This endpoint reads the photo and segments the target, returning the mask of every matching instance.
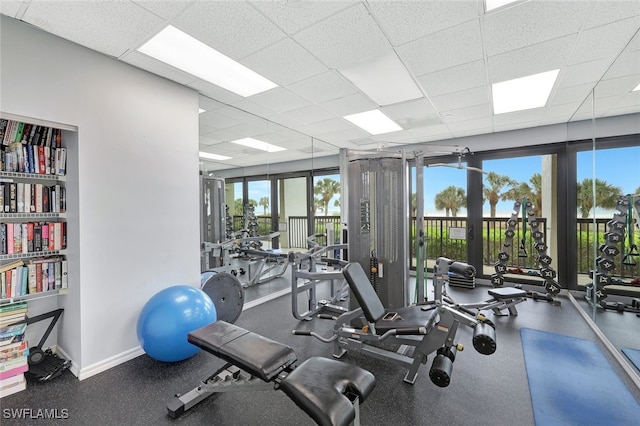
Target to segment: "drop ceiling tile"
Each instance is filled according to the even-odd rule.
[[[8,1],[2,0],[4,1],[0,1],[0,13],[7,16],[15,18],[20,18],[17,16],[21,9],[22,8],[26,8],[27,4],[21,1],[12,1],[6,0]]]
[[[578,109],[582,103],[583,100],[566,103],[553,106],[549,106],[545,108],[545,112],[541,121],[541,124],[550,124],[553,122],[568,122],[569,120]]]
[[[613,59],[620,53],[640,27],[640,15],[636,18],[633,18],[607,25],[596,27],[582,32],[579,37],[572,56],[568,64],[570,65],[605,58]]]
[[[320,62],[291,38],[286,38],[244,58],[240,62],[244,65],[281,86],[285,86],[326,71],[327,67]]]
[[[333,117],[333,115],[321,108],[315,105],[311,105],[285,112],[282,114],[303,125],[329,119]]]
[[[233,138],[232,140],[240,139],[246,137],[253,137],[257,139],[259,135],[267,134],[271,133],[265,120],[262,122],[240,123],[240,124],[230,127],[224,129],[226,133],[230,134]],[[266,142],[270,141],[264,140]]]
[[[475,128],[479,129],[491,129],[493,124],[491,116],[485,117],[476,118],[469,120],[447,123],[445,123],[451,132],[454,136],[458,136],[459,133],[471,130]],[[485,131],[481,131],[484,133]]]
[[[595,84],[604,74],[611,63],[611,57],[594,61],[568,66],[561,70],[556,85],[558,88],[562,88],[591,83],[595,86]]]
[[[173,18],[194,2],[193,0],[136,0],[132,2],[166,20]]]
[[[344,97],[321,103],[320,106],[324,109],[332,113],[337,116],[341,117],[352,114],[366,111],[374,109],[379,106],[366,97],[358,93],[355,93]]]
[[[257,104],[252,102],[249,99],[244,98],[232,104],[235,107],[239,109],[255,115],[261,117],[266,118],[270,114],[275,114],[275,111],[269,109]]]
[[[137,47],[162,28],[164,21],[154,14],[131,2],[118,2],[96,1],[89,2],[67,1],[40,1],[31,2],[23,18],[24,21],[39,27],[46,31],[97,51],[115,57],[119,57],[129,49]]]
[[[360,3],[326,19],[294,35],[293,38],[330,68],[341,69],[371,57],[379,56],[387,52],[391,47],[383,33],[369,14],[364,5]]]
[[[482,8],[482,1],[474,0],[456,1],[373,1],[368,3],[375,17],[391,40],[396,46],[445,29],[450,28],[464,22],[477,18]]]
[[[499,132],[515,130],[522,129],[530,127],[535,127],[541,124],[539,121],[531,121],[533,122],[515,123],[507,123],[500,125],[494,125],[494,132]]]
[[[433,103],[438,111],[444,111],[462,108],[482,104],[490,101],[490,91],[488,86],[481,86],[474,88],[444,95],[431,97]]]
[[[640,51],[624,51],[616,60],[606,72],[602,79],[608,79],[627,76],[635,75],[639,77],[639,83],[640,81]]]
[[[200,139],[202,140],[209,141],[214,140],[212,141],[217,141],[216,143],[226,142],[237,139],[233,133],[228,132],[225,130],[217,130],[207,133],[200,133]]]
[[[441,138],[446,139],[451,137],[451,133],[446,125],[442,124],[433,125],[420,127],[409,129],[409,132],[413,135],[419,140],[423,141],[430,140],[437,140],[437,138]]]
[[[592,118],[594,110],[595,108],[595,118],[604,116],[606,112],[616,105],[616,104],[623,96],[608,96],[610,97],[597,98],[594,107],[591,102],[584,102],[581,106],[576,112],[572,120],[571,121],[590,119]]]
[[[185,32],[226,55],[237,60],[257,51],[286,37],[285,33],[249,4],[241,1],[198,1],[173,20],[172,24]]]
[[[401,131],[393,132],[388,134],[376,135],[371,136],[371,139],[382,143],[387,142],[391,142],[395,144],[409,144],[418,142],[415,136],[405,129]]]
[[[310,26],[317,22],[330,16],[346,8],[353,6],[354,1],[319,1],[306,0],[302,1],[251,1],[250,3],[259,10],[283,30],[288,34],[293,34]]]
[[[312,135],[329,133],[349,129],[352,127],[350,123],[345,120],[341,118],[332,118],[325,120],[311,123],[300,126],[295,126],[295,129],[303,133]]]
[[[598,26],[612,22],[622,20],[634,16],[640,16],[640,2],[633,0],[626,0],[618,1],[609,0],[593,2],[593,10],[585,23],[585,28],[589,28]]]
[[[594,86],[592,83],[589,83],[580,85],[563,88],[560,88],[553,93],[550,99],[547,103],[547,108],[557,106],[568,104],[575,104],[576,102],[581,103],[585,98],[589,97]]]
[[[216,110],[217,113],[223,116],[231,118],[239,122],[254,122],[258,121],[265,122],[265,119],[249,112],[244,111],[234,106],[227,105],[223,105],[220,109]]]
[[[351,126],[351,129],[342,130],[335,132],[324,133],[318,134],[318,138],[330,143],[336,143],[342,147],[341,143],[345,141],[349,141],[357,139],[370,138],[371,135],[363,130]]]
[[[508,124],[517,123],[538,122],[544,115],[544,108],[535,108],[527,110],[517,111],[508,113],[493,115],[493,122],[494,126],[504,126]]]
[[[293,92],[315,103],[320,103],[335,99],[344,97],[351,94],[356,93],[355,87],[343,79],[333,71],[328,71],[290,85],[286,87]]]
[[[612,96],[625,95],[633,90],[639,84],[640,75],[634,75],[617,78],[604,80],[599,82],[594,91],[596,99],[596,103],[600,98]]]
[[[220,87],[200,79],[198,79],[186,85],[187,86],[199,91],[201,94],[218,101],[227,104],[232,104],[241,100],[244,99],[242,96],[238,95]]]
[[[448,93],[453,93],[468,89],[474,88],[488,84],[484,63],[482,60],[472,62],[455,67],[419,76],[418,80],[429,97],[437,96]]]
[[[417,127],[433,125],[441,123],[440,117],[431,104],[426,98],[422,98],[415,100],[409,101],[387,106],[381,107],[381,111],[404,129],[407,130]]]
[[[441,112],[441,119],[445,124],[456,123],[462,121],[474,120],[482,118],[491,118],[493,109],[490,103],[481,104],[454,110],[444,111]]]
[[[223,107],[225,105],[213,99],[200,95],[199,98],[199,107],[207,111],[213,111]]]
[[[120,58],[124,62],[144,70],[184,85],[188,85],[196,81],[197,77],[194,76],[141,53],[135,50],[132,50]]]
[[[204,112],[199,114],[199,120],[200,124],[216,129],[225,129],[230,127],[235,126],[241,123],[241,121],[219,114],[220,110],[215,111],[210,111]]]
[[[284,88],[277,87],[268,91],[253,95],[249,99],[254,103],[271,110],[280,113],[310,105],[310,102]]]
[[[479,19],[475,19],[449,29],[435,33],[406,44],[396,49],[400,57],[415,75],[421,75],[477,60],[483,58],[483,50]]]
[[[487,55],[491,56],[574,33],[580,30],[585,18],[591,13],[592,7],[591,2],[573,1],[530,1],[517,4],[508,8],[484,15],[484,41]]]
[[[496,83],[526,76],[561,68],[566,64],[577,38],[577,34],[572,34],[566,36],[540,43],[513,50],[499,55],[488,57],[489,83]]]

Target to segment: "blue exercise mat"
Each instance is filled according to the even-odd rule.
[[[628,348],[622,348],[622,351],[638,370],[640,370],[640,350]]]
[[[526,328],[521,328],[521,334],[523,351],[536,426],[559,425],[612,425],[621,426],[640,424],[640,406],[613,369],[596,344],[590,341],[563,335]]]

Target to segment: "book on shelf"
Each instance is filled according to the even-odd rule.
[[[4,379],[18,374],[25,373],[28,369],[28,361],[26,356],[21,357],[10,360],[4,362],[0,362],[0,379]]]
[[[0,328],[22,321],[26,320],[26,313],[22,312],[22,313],[11,314],[11,315],[0,316]]]
[[[23,341],[14,343],[10,345],[0,347],[0,362],[3,362],[15,359],[21,357],[25,357],[29,355],[28,341],[24,340]]]
[[[27,384],[26,379],[24,373],[20,373],[13,376],[5,378],[0,380],[0,398],[6,397],[21,391],[26,390]]]
[[[18,335],[5,338],[0,338],[0,349],[9,345],[14,344],[14,343],[23,341],[25,337],[25,334],[20,334],[22,335]]]
[[[24,266],[24,262],[22,260],[18,259],[19,260],[12,261],[11,263],[1,266],[0,267],[0,272],[8,271],[21,266]]]
[[[18,311],[19,312],[24,310],[25,311],[25,313],[28,308],[28,303],[25,301],[22,301],[18,302],[2,304],[0,306],[0,315],[10,312]]]
[[[25,322],[20,324],[10,325],[0,328],[0,339],[5,339],[24,334],[26,330],[27,325]]]

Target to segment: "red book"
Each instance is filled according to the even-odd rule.
[[[38,161],[39,165],[38,172],[40,174],[46,174],[45,155],[45,153],[44,146],[40,145],[42,146],[38,146]]]
[[[49,240],[49,250],[51,251],[55,250],[55,232],[54,227],[55,229],[55,223],[51,222],[48,224],[49,232],[48,230]]]
[[[43,291],[42,286],[42,264],[37,262],[36,267],[36,292],[38,293]]]

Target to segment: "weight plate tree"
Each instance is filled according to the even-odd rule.
[[[507,229],[505,232],[505,241],[503,245],[503,250],[498,253],[498,260],[494,263],[495,273],[491,277],[491,282],[494,287],[501,287],[504,283],[504,274],[508,273],[507,264],[510,256],[507,250],[512,247],[514,238],[516,234],[516,227],[521,208],[524,202],[523,215],[523,228],[526,229],[526,224],[530,227],[532,236],[535,242],[534,247],[537,252],[537,260],[539,267],[539,275],[545,280],[543,284],[548,295],[555,296],[560,292],[561,287],[555,279],[557,274],[555,270],[551,267],[552,258],[547,253],[548,246],[546,245],[543,232],[539,230],[540,222],[534,214],[533,204],[525,198],[521,201],[514,202],[513,212],[507,222]],[[524,250],[524,240],[523,245],[520,250]]]
[[[608,296],[606,286],[612,284],[612,275],[615,269],[615,257],[622,253],[617,244],[624,243],[627,224],[631,223],[633,213],[632,208],[634,208],[640,218],[640,195],[631,196],[627,195],[625,196],[620,196],[616,204],[617,213],[614,213],[613,217],[607,224],[608,230],[604,235],[605,242],[599,246],[598,250],[601,254],[596,260],[596,268],[595,275],[592,270],[593,283],[587,285],[586,294],[588,300],[593,300],[594,284],[595,282],[595,296],[598,302],[602,301]],[[622,264],[635,265],[635,261],[633,257],[638,255],[636,246],[631,242],[628,252],[623,253],[624,257]]]

